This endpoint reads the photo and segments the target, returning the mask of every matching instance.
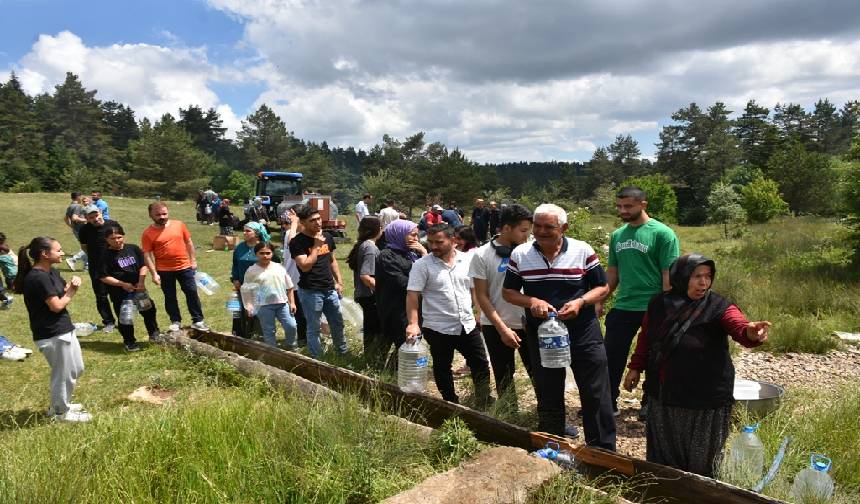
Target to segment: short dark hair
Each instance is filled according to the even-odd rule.
[[[452,238],[454,235],[455,229],[447,223],[440,223],[432,226],[427,229],[427,236],[429,236],[443,231],[448,238]]]
[[[74,200],[78,199],[81,195],[81,193],[77,191],[73,191],[70,195],[72,200]]]
[[[110,226],[106,231],[104,236],[107,237],[112,235],[117,234],[125,236],[125,232],[122,226],[119,223],[113,222],[107,226]]]
[[[310,206],[306,204],[301,206],[302,207],[294,211],[300,220],[306,220],[310,218],[315,214],[320,214],[319,210]]]
[[[157,202],[153,202],[148,205],[148,213],[151,215],[154,210],[160,208],[168,208],[167,204],[163,202],[159,201],[155,201]]]
[[[367,199],[372,197],[371,194],[367,193],[364,194],[362,199]]]
[[[637,201],[643,201],[648,200],[645,191],[641,188],[637,186],[626,186],[618,191],[616,195],[617,199],[628,198],[632,198]]]
[[[389,207],[393,207],[395,202],[393,199],[388,199],[386,202]]]
[[[257,243],[254,248],[254,252],[255,254],[264,248],[267,248],[271,250],[274,256],[275,250],[276,252],[277,247],[276,245],[269,241],[262,241],[258,243]]]
[[[513,227],[519,225],[522,221],[526,220],[533,223],[533,214],[528,208],[520,204],[512,204],[501,210],[499,225],[500,228],[506,225]]]

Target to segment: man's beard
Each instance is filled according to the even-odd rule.
[[[642,213],[642,210],[641,210],[635,214],[633,214],[628,217],[621,217],[621,219],[625,222],[632,222],[637,220],[641,217]]]

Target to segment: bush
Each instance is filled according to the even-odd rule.
[[[433,433],[431,440],[434,459],[446,466],[455,466],[464,460],[472,456],[480,451],[480,444],[474,434],[460,418],[454,417],[444,421],[441,427]]]
[[[743,208],[740,204],[740,197],[730,185],[721,182],[717,182],[708,197],[709,213],[709,220],[714,223],[718,223],[723,225],[724,233],[725,238],[729,239],[731,230],[733,235],[737,235],[741,226],[746,222],[746,214]]]
[[[647,210],[648,215],[664,223],[672,223],[677,222],[677,197],[667,177],[662,174],[652,174],[647,176],[628,178],[622,183],[620,187],[631,186],[637,186],[641,188],[645,191],[648,203]]]
[[[239,171],[232,171],[227,178],[226,185],[218,191],[222,198],[230,199],[233,202],[239,202],[249,200],[254,190],[254,184],[255,180],[253,176]]]
[[[787,214],[790,211],[788,205],[780,196],[778,184],[774,181],[760,177],[752,181],[748,185],[741,187],[741,194],[742,198],[740,204],[746,212],[747,217],[750,222],[759,223],[764,223],[769,221],[777,215]]]

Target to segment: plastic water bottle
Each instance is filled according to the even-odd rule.
[[[421,393],[425,392],[428,380],[429,360],[429,351],[427,345],[420,335],[412,342],[404,342],[398,350],[398,385],[401,390],[405,392],[416,392]]]
[[[201,291],[210,296],[214,294],[220,287],[218,283],[208,274],[204,272],[196,272],[194,276],[195,281],[197,286]]]
[[[253,282],[247,282],[241,286],[240,291],[242,303],[249,316],[254,316],[260,303],[258,299],[260,289],[258,284]]]
[[[742,431],[732,443],[729,455],[729,462],[734,481],[739,487],[750,488],[756,484],[763,474],[764,464],[764,448],[763,444],[755,432],[759,424],[744,426]]]
[[[134,302],[138,312],[147,311],[153,307],[153,303],[147,292],[136,292],[132,298]]]
[[[90,323],[74,323],[75,333],[77,337],[81,337],[90,335],[97,330],[97,325]]]
[[[229,312],[231,312],[233,319],[237,319],[241,317],[241,303],[237,292],[233,291],[230,295],[230,297],[226,303],[226,307]]]
[[[4,310],[8,310],[10,308],[14,301],[14,297],[10,293],[6,293],[6,299],[1,302],[0,303],[0,309]]]
[[[570,366],[571,362],[570,347],[570,342],[567,328],[564,323],[558,320],[556,312],[550,312],[547,320],[538,327],[538,336],[541,365],[546,368],[564,368]]]
[[[810,459],[810,467],[805,468],[798,473],[794,480],[790,493],[793,500],[800,503],[813,502],[823,502],[832,499],[834,488],[834,483],[828,472],[832,464],[832,460],[823,455],[817,454],[811,454]]]
[[[533,456],[550,460],[564,468],[573,468],[575,465],[575,457],[569,451],[560,449],[560,445],[555,442],[548,442],[544,448],[532,452]]]
[[[131,298],[126,298],[122,303],[120,308],[119,319],[119,323],[122,325],[133,325],[135,316],[137,311],[134,302]]]

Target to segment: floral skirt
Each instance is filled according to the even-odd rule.
[[[646,425],[646,460],[709,477],[713,477],[729,432],[732,407],[731,403],[715,409],[690,409],[663,405],[656,397],[648,396],[648,413]]]

